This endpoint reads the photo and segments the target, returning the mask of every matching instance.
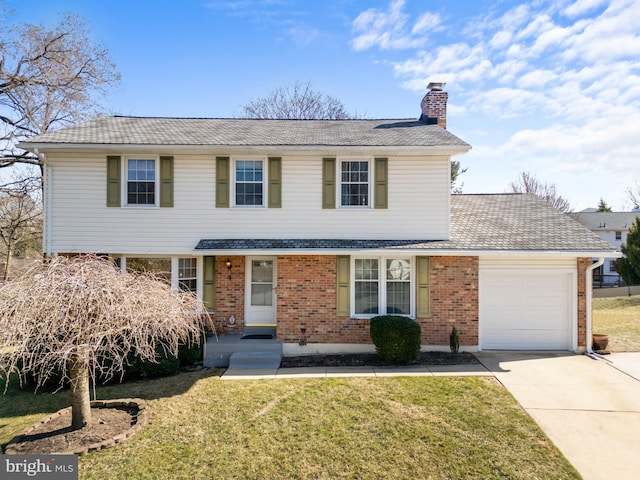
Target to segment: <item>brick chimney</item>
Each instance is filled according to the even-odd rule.
[[[443,90],[445,83],[437,83],[431,82],[427,87],[429,90],[422,100],[421,105],[422,113],[420,117],[420,121],[430,124],[436,124],[446,129],[446,110],[448,97],[448,93]]]

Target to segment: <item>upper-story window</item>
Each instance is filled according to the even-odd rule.
[[[615,231],[615,239],[618,240],[622,240],[622,232],[620,231]]]
[[[345,160],[340,162],[340,205],[344,207],[370,207],[370,162],[366,160]]]
[[[264,206],[264,162],[261,160],[235,160],[235,206]]]
[[[152,159],[139,159],[129,158],[127,161],[127,205],[156,205],[156,182],[157,178],[156,171],[156,160]]]

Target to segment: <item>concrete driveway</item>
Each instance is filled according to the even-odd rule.
[[[594,360],[584,355],[576,355],[565,352],[507,352],[488,351],[475,354],[479,359],[511,393],[585,479],[640,479],[640,353],[607,355],[607,360]]]

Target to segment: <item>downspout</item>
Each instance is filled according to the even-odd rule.
[[[592,358],[600,360],[605,358],[593,351],[592,346],[592,312],[593,270],[603,265],[605,258],[600,256],[596,262],[586,268],[586,288],[585,292],[586,302],[586,340],[585,338],[586,349],[585,354]]]
[[[50,258],[52,254],[51,249],[51,206],[52,208],[51,202],[52,198],[50,185],[51,177],[47,163],[45,154],[39,152],[38,148],[34,148],[34,152],[38,157],[42,165],[42,192],[43,214],[43,253],[46,258]]]

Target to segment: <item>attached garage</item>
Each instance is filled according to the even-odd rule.
[[[479,349],[527,350],[574,350],[576,346],[577,294],[577,267],[575,258],[563,259],[546,259],[480,258],[479,283]]]

